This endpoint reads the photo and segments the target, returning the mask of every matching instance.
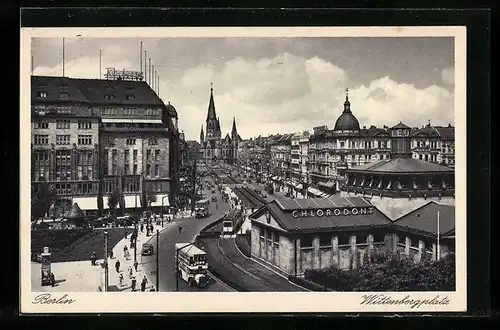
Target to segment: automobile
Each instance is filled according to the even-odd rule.
[[[215,196],[213,196],[211,200],[213,201],[211,202],[217,202],[217,197]]]
[[[152,245],[150,244],[143,244],[142,246],[141,255],[144,256],[149,256],[154,254],[154,249]]]

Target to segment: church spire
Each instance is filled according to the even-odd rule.
[[[203,125],[201,125],[200,138],[200,143],[203,144],[204,142],[204,134]]]
[[[237,130],[236,126],[235,117],[233,117],[232,129],[231,134],[231,135],[233,139],[235,138],[237,134]]]
[[[213,119],[217,119],[215,109],[215,105],[213,95],[213,83],[211,83],[211,86],[210,91],[211,91],[209,104],[207,116],[207,120]]]

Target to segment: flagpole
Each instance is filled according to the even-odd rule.
[[[440,256],[440,213],[438,209],[437,214],[437,256],[436,258],[439,262]]]

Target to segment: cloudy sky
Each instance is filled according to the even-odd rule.
[[[358,38],[240,38],[178,38],[144,39],[65,38],[65,75],[70,77],[99,78],[99,51],[102,50],[102,73],[108,68],[140,70],[140,40],[160,75],[160,97],[175,106],[179,114],[179,124],[188,139],[198,139],[201,125],[205,123],[210,91],[210,83],[213,82],[216,111],[220,118],[223,134],[230,132],[232,120],[235,116],[239,132],[243,139],[268,134],[298,132],[324,124],[333,129],[335,121],[342,111],[347,86],[352,110],[362,126],[394,125],[400,121],[412,126],[423,126],[430,120],[435,125],[454,124],[454,38],[439,37]],[[34,60],[34,75],[62,75],[62,38],[37,38],[32,40],[32,53]]]

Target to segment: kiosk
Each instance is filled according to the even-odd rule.
[[[42,286],[49,285],[53,285],[54,279],[52,275],[51,268],[51,254],[48,247],[44,247],[43,249],[43,253],[41,255],[41,282]]]

